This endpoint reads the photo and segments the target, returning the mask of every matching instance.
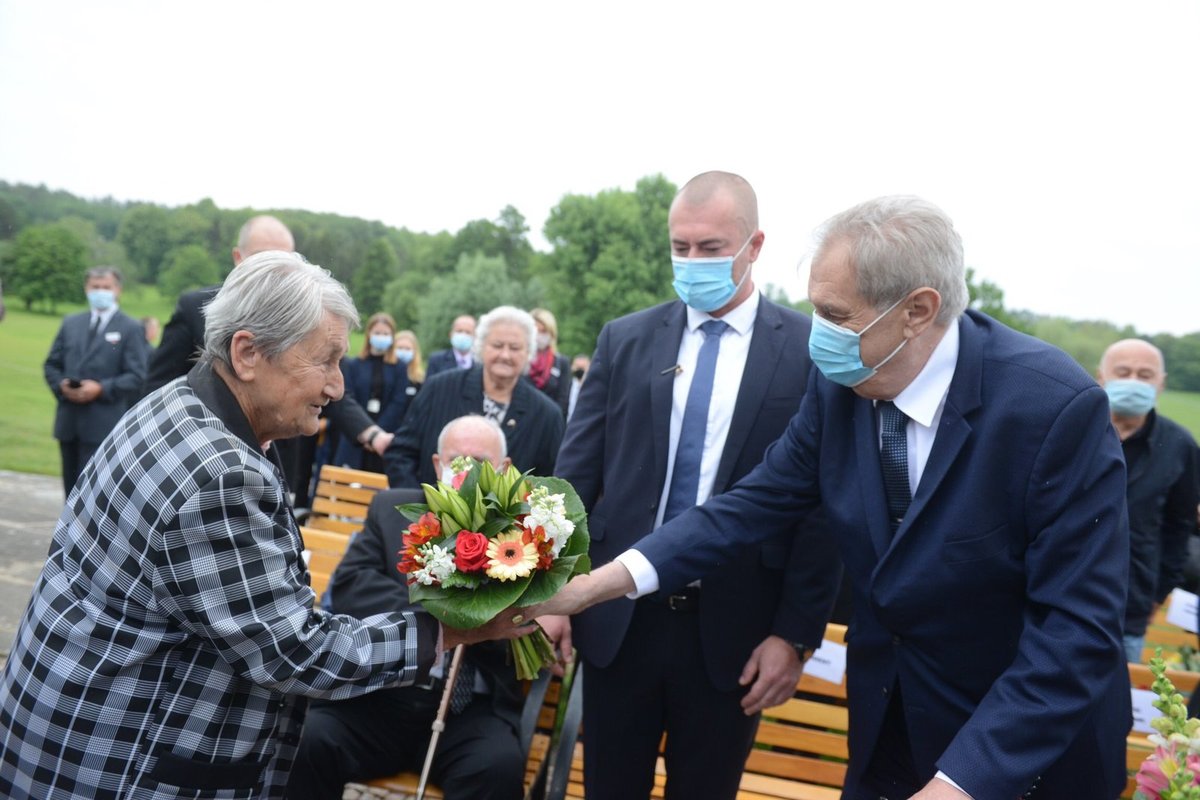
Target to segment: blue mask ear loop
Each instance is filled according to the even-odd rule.
[[[851,387],[859,385],[874,376],[880,368],[887,364],[908,342],[908,338],[902,338],[901,343],[881,361],[873,367],[867,367],[873,372],[854,384]],[[860,331],[858,332],[859,350],[860,353],[859,360],[861,364],[861,338],[867,331],[903,302],[909,296],[906,294],[890,306],[875,319]]]
[[[734,287],[734,297],[740,291],[751,270],[751,264],[748,264],[744,272],[742,277]],[[733,257],[731,264],[731,272],[737,260],[752,240],[753,240],[755,233],[751,235]]]

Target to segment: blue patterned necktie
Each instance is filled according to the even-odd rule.
[[[906,427],[909,418],[890,401],[883,401],[878,404],[881,415],[881,461],[892,533],[897,530],[909,506],[911,499],[909,484]]]
[[[721,320],[709,320],[700,326],[705,338],[698,355],[694,374],[688,393],[677,445],[669,492],[663,518],[664,524],[696,503],[708,416],[721,337],[730,326]]]
[[[454,714],[459,714],[469,705],[473,698],[474,694],[475,675],[476,671],[474,666],[464,657],[460,663],[455,682],[451,690],[450,711]],[[450,663],[447,662],[447,670]]]

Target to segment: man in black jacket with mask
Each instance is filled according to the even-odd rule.
[[[1164,386],[1166,374],[1162,355],[1158,348],[1137,338],[1117,341],[1103,353],[1097,376],[1109,397],[1113,425],[1121,441],[1126,463],[1131,555],[1124,638],[1127,660],[1140,663],[1147,625],[1160,604],[1182,580],[1189,538],[1196,529],[1197,484],[1196,479],[1196,445],[1191,435],[1179,425],[1155,411],[1155,403]]]

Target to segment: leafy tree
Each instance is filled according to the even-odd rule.
[[[481,315],[500,305],[512,305],[526,309],[541,305],[543,297],[542,285],[536,279],[523,283],[512,278],[503,259],[499,257],[476,254],[461,256],[453,273],[435,278],[421,300],[417,330],[421,343],[442,342],[455,317],[461,314]]]
[[[87,265],[87,252],[84,243],[66,227],[60,224],[45,224],[26,227],[18,235],[4,265],[4,288],[7,295],[21,297],[27,311],[37,303],[46,303],[53,311],[57,302],[79,300],[82,293],[83,278]]]
[[[198,288],[215,284],[221,280],[219,267],[204,246],[197,244],[187,244],[172,249],[167,255],[157,284],[165,297],[175,297],[190,289]]]
[[[127,283],[136,280],[137,270],[133,269],[123,247],[117,242],[106,239],[98,231],[96,225],[92,220],[73,215],[62,218],[59,223],[70,230],[84,243],[87,250],[87,263],[91,265],[115,266],[121,270],[124,279]]]
[[[130,261],[145,282],[155,283],[164,258],[174,243],[170,218],[167,211],[159,206],[145,204],[133,207],[124,215],[118,228],[117,239],[124,248]]]
[[[0,196],[0,240],[12,239],[24,225],[23,213],[8,197]]]
[[[602,191],[597,196],[566,195],[551,212],[543,232],[554,249],[545,259],[538,259],[538,273],[547,284],[548,306],[558,318],[560,351],[569,352],[591,352],[602,325],[611,319],[671,298],[672,269],[669,256],[667,216],[676,188],[661,175],[640,179],[633,193],[617,189]]]
[[[1033,331],[1021,317],[1013,315],[1005,309],[1003,301],[1004,292],[998,285],[990,281],[982,280],[976,281],[975,270],[971,267],[967,267],[965,277],[968,289],[969,307],[982,312],[1008,326],[1028,333]]]
[[[762,294],[768,299],[778,304],[812,316],[813,306],[807,299],[795,301],[791,300],[787,293],[783,288],[772,283],[768,283],[762,287]]]
[[[358,309],[364,320],[382,308],[385,289],[397,274],[399,262],[395,251],[386,239],[380,238],[372,242],[367,250],[363,265],[354,273],[352,294]]]

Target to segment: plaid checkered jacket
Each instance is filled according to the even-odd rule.
[[[425,677],[435,657],[437,628],[427,615],[387,614],[360,621],[315,610],[298,534],[278,467],[262,453],[232,393],[210,369],[201,366],[131,408],[103,444],[64,506],[43,571],[36,584],[0,683],[0,797],[57,800],[61,798],[282,798],[309,697],[343,698]]]

